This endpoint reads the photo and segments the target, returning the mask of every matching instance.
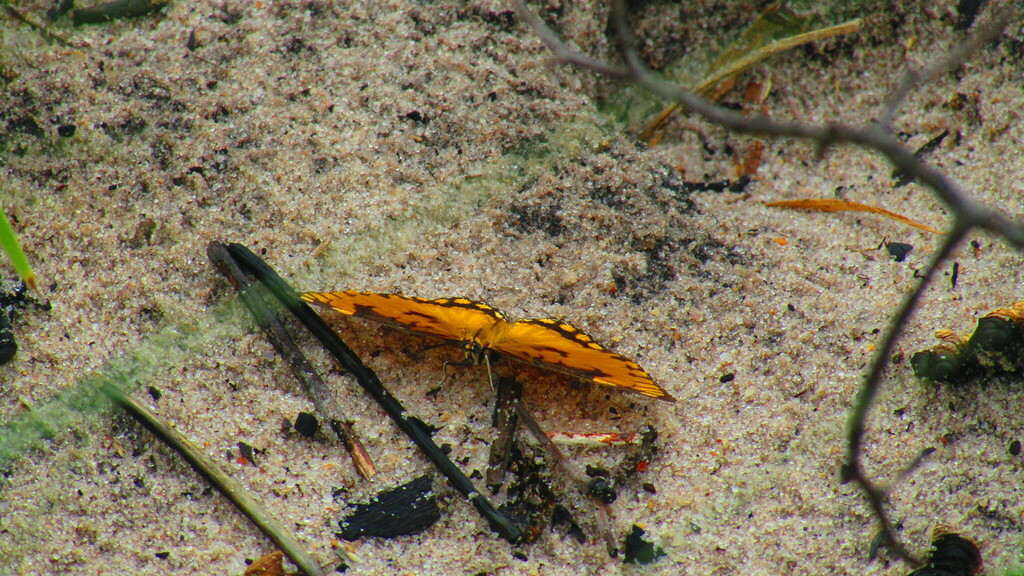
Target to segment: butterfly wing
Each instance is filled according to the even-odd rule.
[[[595,383],[625,388],[652,397],[668,401],[676,401],[671,395],[655,383],[649,374],[634,362],[603,347],[579,329],[569,324],[553,319],[519,320],[508,325],[506,330],[489,344],[493,350],[533,365],[569,374]]]
[[[391,294],[351,291],[339,292],[309,292],[301,294],[302,300],[349,315],[374,320],[393,327],[415,333],[429,335],[452,340],[466,341],[500,322],[506,322],[500,311],[485,304],[462,298],[454,298],[431,300]]]

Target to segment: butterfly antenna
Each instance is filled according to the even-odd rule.
[[[438,383],[438,388],[442,387],[445,383],[447,379],[447,367],[449,364],[448,360],[442,363],[442,371],[443,375],[442,380]]]

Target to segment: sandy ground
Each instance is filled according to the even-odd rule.
[[[11,20],[4,20],[0,103],[3,206],[13,218],[54,310],[24,309],[15,324],[22,351],[0,371],[0,418],[5,458],[0,491],[0,574],[237,574],[273,546],[180,459],[127,417],[95,403],[88,393],[101,380],[122,384],[201,445],[282,519],[324,565],[336,559],[330,544],[342,506],[331,497],[338,487],[353,501],[430,471],[426,462],[343,375],[329,377],[381,471],[372,482],[360,480],[336,443],[282,431],[282,423],[312,405],[204,257],[209,240],[239,241],[259,252],[301,289],[362,289],[431,297],[461,295],[489,302],[515,317],[563,316],[644,365],[680,402],[667,404],[533,370],[517,371],[528,382],[526,399],[549,429],[577,432],[659,430],[659,450],[648,470],[625,483],[614,506],[616,534],[642,523],[668,555],[643,569],[609,559],[599,542],[582,545],[556,529],[519,548],[500,540],[458,495],[436,482],[444,518],[419,536],[356,542],[352,574],[903,574],[910,570],[885,554],[867,559],[875,525],[859,491],[838,481],[846,416],[882,329],[936,245],[936,236],[876,216],[810,214],[766,208],[765,200],[837,196],[879,205],[940,228],[950,217],[928,191],[914,184],[894,189],[890,168],[877,156],[843,148],[820,158],[803,142],[767,141],[757,179],[743,194],[683,192],[681,182],[732,179],[735,158],[752,144],[690,117],[676,120],[662,145],[649,151],[635,139],[640,119],[659,103],[571,68],[552,68],[542,45],[499,2],[227,2],[172,2],[162,15],[62,31],[85,48],[52,46]],[[1022,460],[1007,447],[1024,436],[1019,378],[954,389],[916,381],[906,360],[944,326],[968,334],[978,316],[1021,298],[1021,256],[995,238],[976,234],[954,257],[960,266],[956,286],[944,268],[898,347],[902,355],[871,418],[865,463],[887,485],[921,449],[937,449],[913,474],[893,486],[890,508],[905,543],[923,553],[934,529],[956,530],[980,543],[989,575],[1022,564]],[[859,122],[872,118],[906,62],[929,63],[965,38],[955,27],[955,1],[850,3],[824,16],[831,23],[863,16],[863,33],[784,54],[743,79],[772,83],[765,107],[774,117]],[[896,123],[912,148],[948,129],[951,134],[930,157],[981,200],[1018,217],[1022,211],[1021,26],[1015,22],[1006,36],[960,70],[913,94]],[[434,425],[467,471],[484,469],[489,440],[491,390],[481,368],[450,369],[440,392],[428,396],[459,352],[357,321],[337,325],[411,411]],[[751,19],[755,6],[743,2],[643,3],[634,8],[644,56],[654,67],[693,68]],[[586,3],[549,3],[542,15],[577,46],[596,55],[610,54],[605,10]],[[614,468],[629,456],[630,448],[570,449],[573,462]],[[885,239],[915,246],[902,264],[873,248]],[[227,457],[242,441],[263,450],[257,467]],[[42,15],[49,3],[22,3],[22,10]],[[592,533],[593,518],[578,510],[579,521]]]

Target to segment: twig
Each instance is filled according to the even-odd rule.
[[[147,408],[133,399],[116,386],[108,382],[102,385],[101,391],[159,438],[181,454],[193,467],[231,501],[265,533],[271,538],[302,572],[311,575],[323,574],[318,564],[301,546],[284,526],[276,520],[236,482],[215,464],[204,452]]]
[[[913,89],[931,81],[935,78],[964,64],[985,45],[995,39],[1015,16],[1016,11],[1008,7],[983,24],[979,26],[970,37],[954,48],[942,58],[931,65],[918,70],[908,67],[902,75],[897,86],[885,101],[877,123],[891,131],[893,119],[899,107]]]
[[[486,497],[481,494],[464,474],[433,441],[429,432],[420,421],[410,415],[401,404],[382,384],[374,372],[364,365],[362,361],[320,317],[317,313],[302,301],[291,287],[269,266],[244,246],[237,244],[228,244],[228,252],[240,265],[251,272],[274,294],[276,298],[298,318],[356,380],[365,391],[370,394],[401,429],[448,480],[449,485],[468,498],[481,515],[487,519],[491,527],[510,542],[517,542],[523,533],[510,519],[496,509]]]
[[[358,472],[365,478],[370,479],[377,473],[372,460],[332,394],[315,369],[294,342],[277,316],[272,313],[264,301],[252,288],[250,277],[240,269],[223,244],[213,241],[208,245],[207,252],[212,263],[229,279],[239,292],[239,296],[269,340],[291,367],[293,373],[301,382],[313,400],[318,415],[327,422],[349,453]]]
[[[881,378],[899,332],[905,325],[936,269],[972,229],[979,228],[995,233],[1017,248],[1024,248],[1024,228],[999,213],[976,202],[944,173],[922,161],[892,137],[888,127],[899,104],[911,89],[941,73],[964,62],[1001,31],[1021,10],[1012,4],[991,15],[991,25],[983,27],[972,38],[935,65],[919,72],[909,71],[888,100],[880,122],[857,127],[835,123],[818,125],[776,121],[764,115],[747,116],[718,106],[707,100],[661,80],[645,68],[639,58],[626,23],[625,4],[620,0],[612,1],[612,17],[626,66],[614,66],[571,49],[521,0],[515,0],[517,12],[559,61],[614,78],[634,83],[670,101],[677,102],[709,121],[737,133],[806,139],[816,143],[822,152],[837,144],[850,144],[877,151],[886,157],[894,168],[930,189],[954,214],[952,229],[929,264],[922,279],[904,300],[872,361],[872,366],[858,395],[850,426],[848,459],[843,468],[847,478],[855,480],[866,494],[872,509],[878,517],[887,543],[902,558],[912,564],[919,564],[897,540],[884,508],[885,493],[866,478],[860,459],[866,417],[880,387]]]
[[[882,528],[882,537],[887,547],[902,558],[915,565],[920,564],[920,560],[912,556],[896,538],[885,508],[885,492],[874,484],[866,475],[862,465],[861,455],[867,415],[881,387],[881,380],[902,327],[906,325],[919,300],[938,268],[969,232],[969,227],[958,226],[949,232],[923,272],[923,276],[911,292],[905,297],[888,328],[873,358],[872,363],[864,383],[859,391],[849,419],[847,458],[843,468],[844,476],[858,484],[868,497],[870,507],[877,517]]]
[[[485,479],[487,486],[496,491],[503,482],[515,440],[515,434],[518,423],[515,405],[522,397],[522,383],[512,378],[499,377],[497,388],[497,398],[494,410],[494,425],[499,433],[491,445]]]

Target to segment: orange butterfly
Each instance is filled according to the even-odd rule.
[[[462,298],[451,298],[431,300],[391,294],[347,291],[343,292],[308,292],[301,295],[302,300],[349,315],[375,320],[399,329],[461,342],[468,355],[479,364],[489,349],[529,364],[569,374],[595,383],[623,388],[665,401],[676,401],[671,395],[655,383],[649,374],[631,360],[607,350],[578,328],[556,319],[533,319],[510,322],[502,312],[486,304]]]

